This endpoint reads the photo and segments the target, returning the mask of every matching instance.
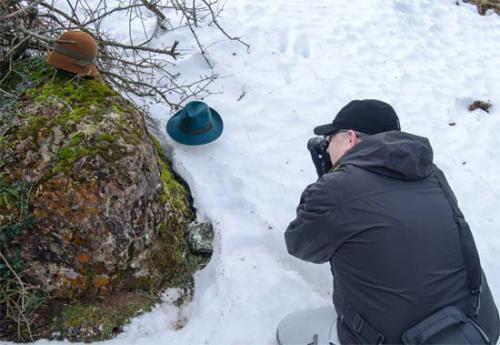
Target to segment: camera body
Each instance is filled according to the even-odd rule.
[[[307,144],[307,148],[310,152],[312,160],[316,168],[317,173],[319,178],[320,177],[331,170],[332,166],[331,160],[327,150],[329,143],[325,137],[321,137],[313,137],[309,140]]]

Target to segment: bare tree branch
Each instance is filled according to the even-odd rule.
[[[190,98],[203,97],[211,93],[205,87],[215,79],[216,75],[204,76],[194,82],[181,82],[174,63],[187,50],[179,48],[181,44],[177,39],[170,47],[158,48],[150,44],[160,30],[167,30],[165,24],[169,24],[169,31],[187,27],[209,67],[213,68],[206,49],[197,32],[199,25],[213,23],[229,39],[238,41],[246,46],[248,51],[249,46],[238,37],[231,37],[216,21],[222,9],[215,9],[220,0],[162,0],[120,0],[113,4],[108,0],[92,2],[85,0],[68,0],[63,4],[55,5],[53,0],[0,0],[0,51],[0,83],[10,72],[15,61],[26,55],[39,55],[46,54],[65,30],[81,30],[93,36],[98,44],[98,55],[97,66],[103,78],[125,94],[130,93],[140,97],[149,97],[167,104],[173,109],[178,107]],[[128,15],[129,39],[119,41],[108,34],[104,28],[117,16],[123,19],[123,15]],[[173,26],[166,14],[167,10],[174,10],[180,20],[177,26]],[[137,26],[142,27],[142,33],[145,39],[137,43]],[[152,13],[157,19],[154,28],[147,24]],[[8,94],[8,90],[0,90],[4,94]]]
[[[250,48],[248,44],[243,41],[242,41],[240,37],[232,37],[228,34],[227,34],[225,30],[221,27],[216,19],[216,15],[213,10],[212,7],[212,3],[208,3],[206,0],[202,0],[211,13],[212,21],[217,27],[227,38],[231,40],[235,40],[241,43],[247,47],[247,52],[249,52]]]
[[[149,52],[169,55],[176,59],[178,55],[181,55],[175,51],[176,48],[179,43],[178,41],[174,41],[174,43],[171,48],[165,49],[160,49],[145,47],[134,45],[129,45],[116,42],[112,41],[103,40],[99,40],[98,42],[103,45],[111,47],[117,47],[125,49],[140,51],[145,51]]]
[[[75,18],[68,15],[64,12],[53,6],[44,1],[39,4],[49,10],[54,12],[60,15],[70,22],[71,23],[75,25],[80,26],[80,22],[76,19]],[[65,26],[60,26],[63,27]]]
[[[44,0],[35,0],[35,1],[31,3],[27,6],[20,9],[7,15],[0,17],[0,22],[4,23],[10,19],[14,18],[15,17],[23,15],[27,11],[35,9],[37,5],[43,1]]]
[[[6,267],[7,267],[14,277],[20,290],[15,292],[13,297],[19,297],[17,298],[11,298],[8,300],[9,304],[7,305],[8,309],[8,316],[13,319],[17,321],[17,325],[18,339],[22,339],[21,332],[21,318],[27,328],[29,335],[30,340],[33,340],[33,334],[31,330],[31,323],[25,314],[26,310],[26,299],[29,295],[26,285],[15,270],[12,267],[9,262],[0,250],[0,257],[3,261]],[[14,304],[14,308],[13,308],[11,304]],[[18,303],[20,298],[20,304]]]
[[[214,68],[213,67],[211,63],[207,57],[204,49],[200,42],[200,41],[192,25],[191,26],[190,17],[192,17],[188,15],[188,11],[184,7],[179,4],[178,0],[172,0],[182,12],[185,16],[187,25],[188,25],[191,32],[196,41],[201,53],[203,56],[206,62],[210,68]]]

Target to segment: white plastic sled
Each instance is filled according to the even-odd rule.
[[[279,345],[338,345],[339,343],[337,335],[336,324],[337,315],[333,306],[331,307],[322,307],[314,309],[310,309],[294,312],[286,316],[279,324],[277,330],[277,341]]]

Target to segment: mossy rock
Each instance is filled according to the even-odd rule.
[[[39,58],[22,61],[0,86],[12,96],[0,94],[0,165],[0,248],[7,258],[22,268],[26,282],[37,287],[47,299],[40,313],[32,312],[41,321],[44,315],[53,315],[50,305],[57,305],[58,301],[73,301],[74,308],[88,300],[105,299],[126,292],[145,291],[151,295],[167,287],[182,286],[192,290],[192,274],[209,258],[193,256],[188,250],[186,240],[186,227],[195,217],[188,188],[173,172],[158,140],[148,132],[143,113],[104,82],[67,76],[59,73]],[[103,339],[110,335],[102,333],[93,337],[70,335],[73,340]],[[36,322],[42,333],[50,325]],[[8,274],[6,268],[0,265],[0,273]]]

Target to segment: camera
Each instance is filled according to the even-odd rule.
[[[332,166],[331,160],[327,150],[329,144],[328,140],[324,137],[312,137],[307,144],[307,148],[310,152],[312,160],[316,168],[317,173],[319,178],[320,177],[331,170]]]

